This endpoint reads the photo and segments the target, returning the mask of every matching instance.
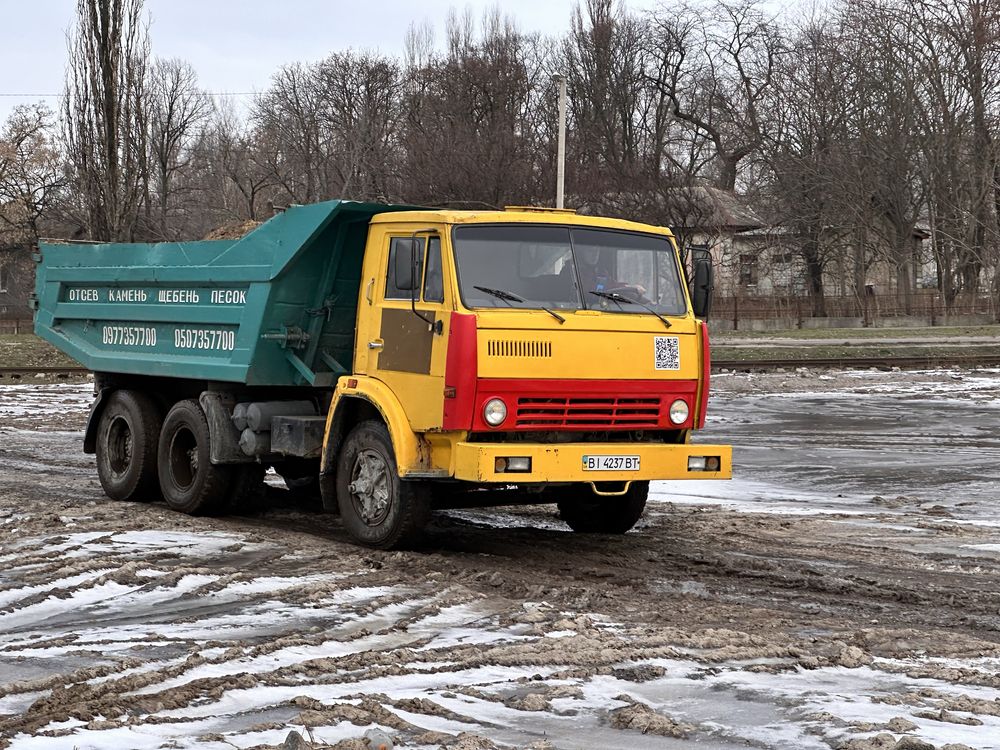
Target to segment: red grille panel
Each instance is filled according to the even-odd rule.
[[[586,397],[522,396],[517,399],[515,427],[595,427],[654,428],[659,426],[662,398],[657,396]]]

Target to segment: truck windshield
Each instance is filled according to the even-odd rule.
[[[661,315],[684,315],[686,306],[673,247],[666,237],[631,232],[560,226],[518,224],[514,225],[468,225],[456,227],[453,236],[454,253],[462,299],[468,308],[499,307],[537,309],[602,309],[629,313],[650,314],[643,306],[617,303],[613,296],[640,302]],[[617,293],[613,295],[592,295],[592,291]]]

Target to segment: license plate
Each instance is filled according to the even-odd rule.
[[[583,470],[590,471],[638,471],[640,468],[640,457],[637,455],[583,455],[582,460]]]

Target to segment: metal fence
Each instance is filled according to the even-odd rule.
[[[0,334],[25,334],[33,332],[33,321],[29,319],[21,320],[0,319]]]
[[[825,318],[856,318],[867,324],[890,324],[893,318],[921,318],[931,325],[940,325],[955,317],[974,316],[988,317],[994,321],[1000,321],[1000,311],[997,298],[987,295],[963,295],[946,305],[941,294],[933,290],[921,290],[913,294],[908,301],[899,296],[871,294],[863,296],[826,297],[824,301]],[[806,295],[759,297],[755,296],[717,297],[713,302],[712,317],[717,320],[727,320],[737,329],[740,321],[790,319],[798,322],[799,328],[807,320],[814,317],[812,300]]]
[[[826,318],[854,318],[873,325],[891,325],[893,318],[912,318],[923,319],[930,325],[946,324],[953,317],[976,316],[988,317],[993,321],[1000,322],[1000,310],[997,299],[986,295],[959,297],[947,309],[938,293],[920,291],[913,295],[908,305],[896,295],[868,295],[862,300],[853,296],[825,298]],[[813,317],[812,302],[805,294],[801,296],[740,297],[715,297],[711,315],[713,320],[726,321],[738,330],[740,322],[778,320],[790,320],[800,328]],[[25,334],[33,332],[33,321],[29,319],[16,320],[0,318],[0,334]]]

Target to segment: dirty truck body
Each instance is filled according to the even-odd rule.
[[[151,244],[41,244],[37,280],[36,332],[95,372],[95,399],[85,437],[85,451],[95,453],[102,486],[111,498],[140,501],[163,498],[172,508],[189,513],[221,512],[248,502],[261,487],[264,469],[272,465],[290,487],[318,488],[326,509],[341,513],[346,530],[359,542],[384,548],[406,543],[420,530],[431,507],[556,502],[563,518],[577,531],[623,533],[639,519],[651,479],[729,478],[730,447],[692,444],[690,435],[704,424],[708,399],[709,345],[705,324],[693,313],[691,288],[670,233],[661,227],[534,209],[481,212],[442,211],[340,201],[288,208],[241,239]],[[709,267],[696,281],[703,295],[711,284]]]

